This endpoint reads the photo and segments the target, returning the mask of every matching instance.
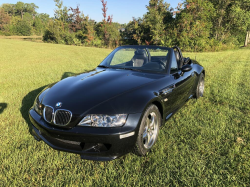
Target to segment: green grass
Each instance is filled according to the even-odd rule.
[[[45,86],[68,76],[95,68],[111,51],[107,49],[89,48],[0,39],[0,144],[0,186],[104,186],[115,186],[119,185],[128,186],[147,186],[151,185],[168,186],[249,186],[250,182],[250,87],[250,48],[231,51],[212,53],[190,53],[184,55],[198,60],[206,68],[206,82],[205,97],[198,100],[191,100],[177,113],[172,117],[160,131],[159,138],[151,153],[146,157],[138,157],[131,153],[115,160],[110,162],[100,162],[81,160],[78,155],[54,150],[43,142],[37,142],[29,133],[29,127],[28,110],[32,105],[35,97]]]

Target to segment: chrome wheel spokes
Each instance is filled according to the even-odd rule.
[[[150,149],[153,145],[156,139],[158,131],[159,126],[156,114],[154,113],[156,112],[153,112],[149,114],[147,119],[146,122],[144,131],[143,136],[143,143],[145,148]]]

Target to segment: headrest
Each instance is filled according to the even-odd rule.
[[[176,51],[174,51],[176,57],[177,63],[179,61],[180,57],[179,58],[179,53]]]
[[[145,54],[145,50],[141,49],[139,49],[135,51],[135,55],[144,55]]]

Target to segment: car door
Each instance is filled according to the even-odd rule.
[[[178,101],[179,99],[178,104],[179,106],[183,104],[192,96],[191,94],[192,88],[193,90],[194,80],[194,74],[192,70],[188,72],[181,72],[181,70],[180,69],[176,75],[179,78],[176,78],[177,81],[175,85],[178,89],[178,93],[177,95],[179,96]]]
[[[196,74],[194,73],[194,69],[193,69],[188,72],[184,72],[180,73],[182,74],[180,78],[180,82],[178,83],[182,89],[181,88],[182,97],[182,101],[183,103],[187,101],[189,98],[193,96],[192,93],[194,85],[196,78]]]
[[[192,89],[194,78],[192,69],[190,72],[182,72],[179,68],[178,70],[178,65],[174,54],[173,53],[171,65],[170,75],[168,78],[168,82],[172,83],[170,84],[162,90],[161,94],[164,102],[164,106],[167,114],[169,114],[183,105],[186,100],[190,97],[190,94]]]
[[[180,89],[180,96],[182,96],[178,99],[180,99],[180,105],[184,103],[191,96],[195,80],[195,75],[193,67],[190,71],[186,72],[182,72],[181,69],[183,67],[184,59],[179,48],[176,47],[174,48],[178,50],[175,50],[173,54],[173,60],[176,56],[176,59],[178,66],[179,69],[177,73],[175,74],[174,74],[176,79],[178,79],[178,82],[176,86],[178,86]],[[191,67],[193,66],[191,63]]]
[[[167,115],[168,114],[169,114],[175,110],[180,106],[181,102],[180,98],[182,97],[182,87],[184,87],[180,84],[181,80],[181,77],[179,76],[178,78],[177,74],[179,73],[178,66],[175,56],[173,56],[172,59],[171,66],[170,75],[166,77],[166,81],[168,85],[161,90],[161,95],[163,99],[164,103],[164,107]]]

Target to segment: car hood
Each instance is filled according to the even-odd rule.
[[[55,84],[53,84],[43,97],[42,104],[51,106],[55,107],[56,103],[61,102],[62,104],[61,109],[65,109],[70,110],[74,114],[79,115],[88,111],[89,110],[106,101],[142,86],[157,80],[164,76],[160,74],[147,73],[139,72],[129,70],[115,69],[108,69],[98,68],[93,71],[81,74],[71,77],[64,79]],[[105,110],[102,112],[105,113]]]

